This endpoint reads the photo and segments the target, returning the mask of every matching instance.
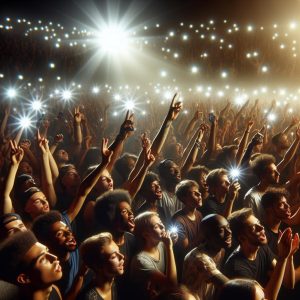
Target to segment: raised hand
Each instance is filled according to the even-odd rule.
[[[19,146],[17,144],[14,140],[10,140],[9,142],[10,148],[10,153],[11,163],[14,165],[19,165],[19,164],[22,160],[24,156],[24,150]]]
[[[107,164],[110,162],[111,157],[113,153],[113,151],[109,150],[108,145],[108,139],[104,138],[102,140],[102,146],[101,150],[102,154],[102,163]]]
[[[169,119],[167,120],[174,121],[178,117],[179,113],[182,108],[182,102],[176,100],[180,99],[179,98],[179,94],[177,93],[176,93],[173,98],[171,102],[167,117]]]
[[[238,181],[233,181],[230,185],[228,193],[228,197],[230,201],[232,201],[236,200],[238,193],[238,192],[241,188],[241,187]]]
[[[63,142],[64,138],[63,134],[56,134],[55,138],[54,139],[54,140],[56,144],[61,143]]]
[[[74,119],[75,123],[80,124],[82,120],[82,114],[80,112],[80,107],[78,106],[79,107],[75,107],[74,112]]]
[[[126,114],[125,119],[120,128],[120,132],[119,132],[122,136],[122,137],[126,138],[133,134],[134,130],[134,120],[133,122],[134,113],[130,114],[130,113],[129,109]]]
[[[278,257],[282,259],[285,259],[292,255],[293,243],[292,232],[291,228],[286,228],[283,232],[279,231],[278,246]],[[298,248],[299,246],[299,237],[298,239]]]
[[[20,142],[20,146],[22,149],[26,149],[29,150],[31,145],[31,141],[29,139],[25,139]]]

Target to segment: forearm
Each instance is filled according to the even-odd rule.
[[[242,166],[247,163],[248,163],[251,157],[252,152],[254,147],[254,144],[250,143],[249,144],[242,158],[241,163]]]
[[[82,132],[81,125],[80,123],[74,122],[74,137],[75,145],[81,145],[82,143],[83,138],[82,137]]]
[[[293,256],[289,256],[287,260],[286,266],[283,279],[283,283],[286,288],[293,289],[295,285],[295,272],[293,260]]]
[[[276,300],[282,283],[284,275],[287,262],[287,259],[279,259],[277,262],[270,279],[267,284],[264,290],[266,298],[270,300]]]
[[[279,162],[279,163],[277,166],[278,171],[281,173],[289,163],[295,155],[300,143],[300,138],[296,138],[290,147],[285,154],[283,160]]]
[[[166,276],[169,283],[173,285],[177,285],[177,275],[176,264],[173,249],[171,244],[170,246],[166,246],[167,267],[166,270]]]
[[[246,146],[247,145],[250,132],[250,129],[247,128],[245,131],[243,136],[239,144],[238,149],[236,156],[236,165],[238,166],[240,165],[242,160],[242,156],[245,150]]]
[[[184,177],[189,171],[193,166],[196,160],[198,154],[199,146],[200,146],[198,141],[196,141],[195,140],[194,145],[190,151],[181,169],[181,175]]]
[[[9,115],[7,114],[6,113],[1,124],[1,128],[0,131],[1,129],[0,133],[3,138],[5,137],[5,132],[6,128]]]
[[[56,162],[53,156],[52,155],[51,151],[48,152],[49,157],[50,171],[51,169],[52,178],[53,182],[56,182],[57,177],[58,179],[59,174],[59,170]]]

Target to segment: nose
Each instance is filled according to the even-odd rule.
[[[48,252],[47,253],[46,255],[50,262],[58,261],[58,257]]]
[[[258,231],[260,231],[264,230],[264,226],[260,224],[256,224],[257,230]]]

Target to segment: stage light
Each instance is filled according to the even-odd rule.
[[[197,66],[192,66],[191,68],[191,72],[194,74],[198,73],[199,69]]]
[[[272,122],[276,120],[276,115],[274,113],[270,113],[267,118],[268,118],[269,121]]]
[[[112,24],[110,25],[104,26],[104,27],[97,35],[97,40],[98,44],[103,51],[107,54],[117,54],[126,52],[128,50],[130,41],[129,37],[129,33],[119,24]]]
[[[223,78],[227,78],[228,74],[226,71],[222,71],[221,74],[222,79]]]
[[[94,94],[98,94],[100,91],[99,87],[96,86],[92,88],[92,93]]]
[[[126,110],[133,110],[135,107],[135,102],[132,100],[129,100],[125,101],[124,105]]]
[[[20,118],[19,121],[19,125],[22,129],[26,129],[30,127],[32,124],[31,119],[29,117],[25,116],[24,116]]]
[[[16,97],[17,96],[17,92],[16,89],[12,88],[10,88],[8,89],[6,94],[8,98],[12,99]]]
[[[70,101],[72,99],[72,95],[73,96],[71,91],[66,89],[67,90],[63,90],[61,93],[61,98],[65,101]]]
[[[266,66],[262,66],[261,70],[264,74],[265,73],[268,71],[268,67]]]
[[[42,108],[42,102],[39,100],[34,100],[31,104],[31,108],[35,111],[40,111]]]

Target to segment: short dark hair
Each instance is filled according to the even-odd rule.
[[[272,137],[271,141],[273,145],[277,146],[279,144],[280,140],[284,134],[285,133],[281,132],[276,134]]]
[[[282,197],[286,197],[284,198],[288,199],[289,195],[285,188],[276,187],[272,187],[268,189],[265,194],[264,193],[261,199],[261,204],[264,209],[265,210],[273,206],[274,203],[276,203],[282,199]]]
[[[139,191],[139,194],[143,194],[148,191],[151,183],[155,181],[160,181],[158,175],[156,173],[152,172],[148,172],[146,175],[141,187]]]
[[[127,190],[117,189],[115,190],[106,192],[97,198],[94,210],[95,214],[96,220],[101,229],[110,231],[116,226],[115,222],[118,218],[118,207],[121,202],[127,202],[129,205],[131,202],[131,198]]]
[[[26,231],[22,232],[19,232],[7,238],[0,246],[0,278],[7,281],[12,283],[17,284],[17,276],[21,273],[25,271],[29,266],[24,263],[23,259],[25,255],[30,249],[37,241],[36,237],[34,235],[31,231]]]
[[[266,154],[262,154],[258,156],[252,161],[251,165],[253,173],[259,178],[266,172],[268,166],[273,163],[274,163],[275,165],[276,161],[273,155]]]
[[[25,206],[26,206],[27,202],[31,197],[33,195],[38,192],[42,192],[39,188],[35,187],[31,187],[29,188],[21,194],[20,195],[20,201],[19,201],[23,210],[24,210]]]
[[[165,159],[163,160],[159,163],[157,168],[159,176],[163,179],[167,179],[168,169],[174,164],[176,163],[173,160],[169,159]]]
[[[35,219],[32,226],[32,230],[40,242],[45,244],[49,244],[50,233],[51,231],[51,227],[54,223],[62,221],[62,216],[60,212],[56,211],[51,211],[47,213],[39,216]]]
[[[83,261],[86,266],[91,269],[95,271],[104,263],[104,258],[105,257],[101,256],[102,250],[102,249],[105,245],[110,244],[113,240],[112,236],[111,234],[107,232],[103,232],[88,238],[84,241],[83,242],[80,247],[80,253]]]
[[[187,174],[186,177],[188,179],[197,181],[199,178],[200,174],[205,173],[203,174],[207,174],[209,173],[209,169],[207,167],[203,166],[197,166],[192,168],[191,168]]]
[[[199,186],[196,181],[192,180],[184,180],[182,181],[176,185],[175,194],[179,201],[183,202],[184,198],[188,193],[188,192],[191,187],[195,187],[199,188]]]
[[[244,208],[234,212],[230,215],[228,219],[233,236],[237,239],[238,239],[239,235],[243,233],[244,229],[244,225],[247,219],[252,215],[253,215],[253,212],[251,208]]]
[[[213,170],[208,173],[206,180],[207,185],[211,188],[211,187],[215,187],[219,184],[221,176],[228,175],[228,171],[226,169],[222,168],[218,168]]]

